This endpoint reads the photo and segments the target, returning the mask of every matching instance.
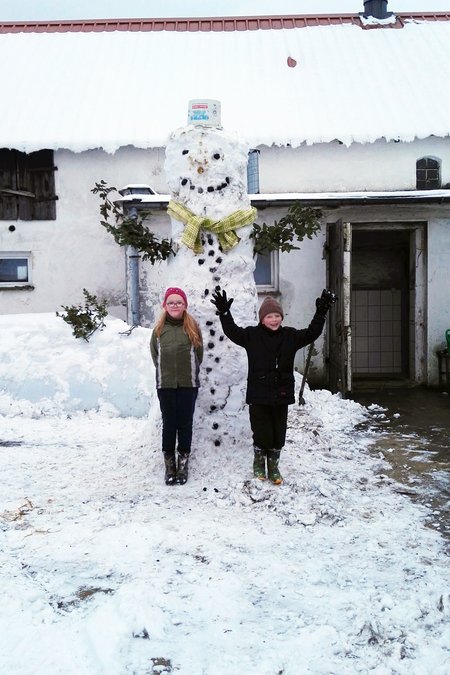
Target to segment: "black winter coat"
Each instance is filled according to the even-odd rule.
[[[248,370],[246,402],[250,404],[287,405],[295,402],[294,360],[296,352],[316,340],[322,332],[325,320],[324,316],[316,313],[307,329],[299,329],[281,326],[278,330],[273,331],[260,324],[243,328],[236,325],[230,312],[220,316],[223,331],[232,342],[246,349],[248,360]]]

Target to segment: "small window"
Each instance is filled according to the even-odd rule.
[[[427,190],[438,189],[441,187],[440,162],[439,160],[431,157],[425,157],[418,160],[416,164],[416,190]]]
[[[30,253],[16,252],[18,253],[0,253],[0,287],[8,287],[31,286],[31,276]]]
[[[258,292],[278,291],[278,251],[271,251],[273,252],[262,253],[258,253],[256,257],[256,263],[254,273],[254,277]]]
[[[56,220],[56,200],[55,189],[53,151],[49,150],[42,150],[28,154],[14,150],[2,148],[0,152],[0,220]]]

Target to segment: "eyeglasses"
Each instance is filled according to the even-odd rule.
[[[184,302],[180,301],[176,302],[167,302],[166,304],[167,306],[172,308],[173,307],[180,307],[184,306]]]

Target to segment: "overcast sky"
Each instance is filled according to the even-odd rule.
[[[356,13],[363,10],[364,0],[0,0],[0,21],[67,19],[157,17],[259,15],[269,14],[336,13]],[[450,11],[450,0],[389,0],[388,5],[389,11]]]

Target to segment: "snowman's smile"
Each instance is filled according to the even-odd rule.
[[[202,194],[205,192],[211,193],[216,191],[220,191],[229,186],[231,179],[228,177],[226,177],[224,182],[217,185],[210,185],[205,188],[201,186],[197,186],[188,178],[181,178],[181,186],[185,187],[189,185],[189,190],[196,191],[200,194]]]

